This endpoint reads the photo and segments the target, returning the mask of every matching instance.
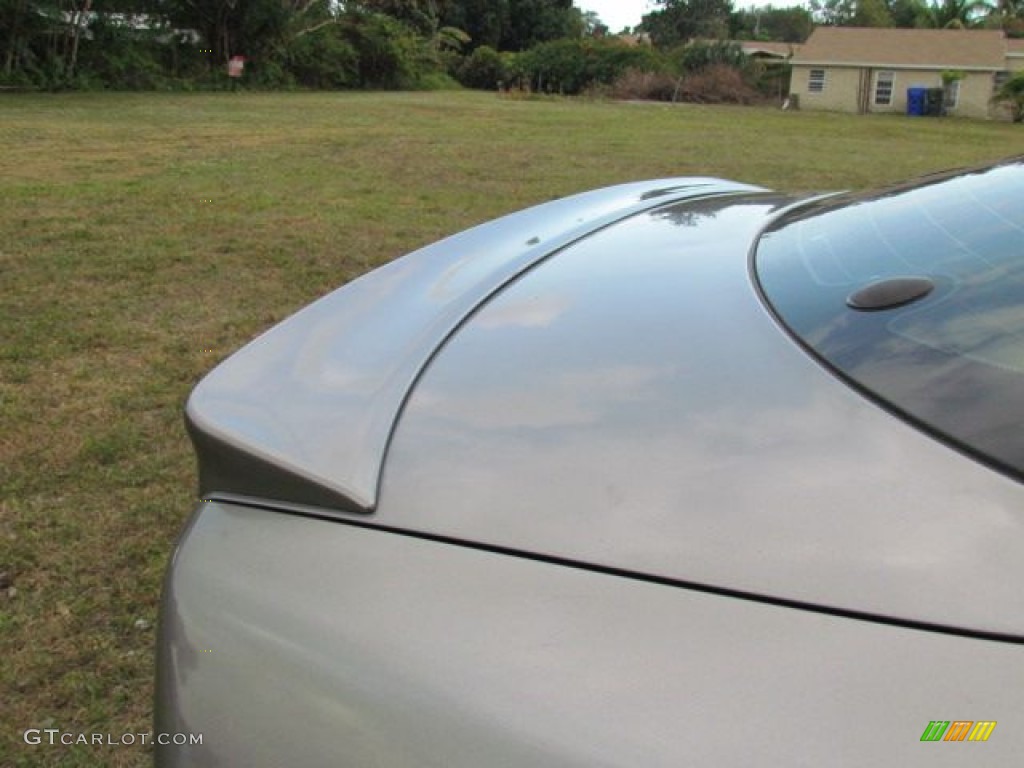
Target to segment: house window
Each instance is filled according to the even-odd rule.
[[[1000,71],[995,73],[994,78],[994,91],[999,91],[1010,78],[1011,73],[1008,71]]]
[[[961,81],[957,79],[949,82],[944,86],[943,103],[944,109],[949,110],[955,109],[958,105]]]
[[[894,72],[890,71],[879,71],[876,75],[874,98],[874,104],[877,106],[887,106],[891,105],[893,101],[894,83]]]
[[[824,91],[825,81],[825,69],[811,69],[809,73],[808,88],[808,93],[820,93]]]

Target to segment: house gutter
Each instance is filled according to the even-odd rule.
[[[790,64],[798,66],[833,67],[862,68],[896,70],[934,70],[941,71],[953,69],[961,71],[980,72],[989,72],[1002,70],[1004,66],[1002,62],[996,65],[982,66],[969,66],[957,64],[897,64],[889,63],[841,61],[807,61],[793,59]]]

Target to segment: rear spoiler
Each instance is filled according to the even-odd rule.
[[[265,502],[370,513],[375,506],[381,470],[389,439],[406,397],[435,352],[473,311],[522,273],[569,244],[625,217],[682,200],[765,191],[760,188],[707,178],[654,180],[610,187],[553,201],[483,224],[400,258],[330,293],[255,339],[212,371],[194,388],[186,408],[186,421],[199,463],[199,490],[202,498],[255,498]]]

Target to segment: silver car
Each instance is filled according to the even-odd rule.
[[[389,264],[321,299],[250,343],[202,380],[187,403],[187,422],[198,459],[201,502],[181,537],[167,575],[160,624],[155,732],[199,737],[156,747],[158,766],[863,766],[1020,765],[1024,736],[1024,158],[989,167],[938,175],[872,194],[793,197],[713,178],[671,179],[612,187],[549,203],[479,226]]]

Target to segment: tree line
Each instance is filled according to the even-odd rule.
[[[611,85],[628,72],[662,76],[658,89],[675,77],[674,96],[679,96],[679,77],[717,66],[737,69],[749,82],[752,70],[731,47],[709,42],[740,39],[803,42],[816,24],[868,26],[1001,26],[1013,34],[1024,34],[1024,0],[810,0],[810,7],[735,9],[731,0],[658,0],[636,30],[609,30],[595,14],[581,11],[569,0],[0,0],[0,87],[104,89],[229,88],[226,65],[230,57],[244,57],[246,87],[371,88],[440,88],[458,81],[471,87],[503,88],[512,83],[532,89],[574,93],[595,84]],[[631,32],[645,37],[653,46],[628,46],[612,32]]]
[[[770,5],[737,11],[730,0],[655,0],[656,9],[644,17],[642,26],[651,36],[656,45],[666,46],[693,39],[715,39],[774,40],[798,43],[806,40],[815,25],[867,27],[942,28],[1003,28],[1009,36],[1024,37],[1024,0],[808,0],[807,7],[776,8]]]
[[[8,85],[150,87],[189,83],[198,87],[224,85],[223,72],[229,57],[245,56],[248,80],[265,85],[305,84],[315,87],[411,87],[445,71],[449,58],[484,45],[515,52],[547,40],[583,36],[588,18],[568,0],[313,0],[0,0],[0,81]]]
[[[809,0],[818,23],[842,26],[950,29],[985,28],[1004,29],[1010,37],[1024,37],[1024,0],[903,0]]]

